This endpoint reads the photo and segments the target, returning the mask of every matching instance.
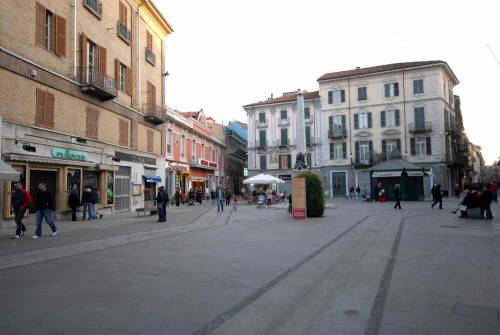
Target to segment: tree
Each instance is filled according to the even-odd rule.
[[[311,172],[301,172],[295,177],[301,178],[305,178],[306,190],[306,209],[307,217],[319,217],[323,216],[325,205],[324,193],[321,181],[319,177],[315,174]]]

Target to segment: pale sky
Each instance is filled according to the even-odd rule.
[[[285,92],[300,89],[312,91],[319,89],[316,79],[324,73],[405,61],[444,60],[448,63],[460,81],[454,93],[460,95],[466,134],[472,142],[481,146],[486,163],[490,164],[500,156],[500,107],[496,100],[500,95],[500,66],[487,48],[487,43],[500,59],[500,1],[488,0],[466,1],[423,0],[417,1],[389,0],[360,0],[356,1],[316,0],[303,1],[293,0],[154,0],[175,31],[166,38],[166,67],[170,74],[166,79],[166,101],[169,106],[184,111],[204,110],[206,114],[224,122],[235,119],[247,121],[242,105],[266,99],[273,92],[275,97]]]

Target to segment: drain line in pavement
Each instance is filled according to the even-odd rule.
[[[246,307],[254,302],[278,284],[300,268],[309,261],[326,249],[349,233],[371,216],[366,216],[345,230],[340,234],[312,253],[303,259],[257,290],[249,296],[220,315],[206,324],[192,335],[207,335],[213,333],[218,328],[231,319]]]

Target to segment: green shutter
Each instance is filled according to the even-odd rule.
[[[358,165],[359,163],[359,156],[360,152],[358,151],[360,151],[359,146],[359,142],[356,141],[355,144],[355,161]]]
[[[348,143],[344,142],[342,144],[343,155],[343,159],[346,159],[347,157],[347,144]]]
[[[416,147],[415,138],[411,138],[410,140],[411,154],[412,156],[416,155]]]
[[[381,127],[386,127],[386,122],[385,111],[381,111]]]
[[[305,129],[306,145],[310,145],[311,143],[311,137],[310,126],[306,126]]]
[[[292,159],[291,158],[291,154],[288,154],[288,164],[287,168],[290,169],[291,169],[291,163]]]
[[[399,96],[399,83],[394,83],[394,96]]]
[[[426,137],[426,154],[428,155],[432,155],[432,150],[431,139],[430,137]]]
[[[339,91],[341,92],[341,103],[344,103],[345,101],[345,90],[343,90]]]
[[[342,125],[342,129],[346,129],[346,116],[344,115],[343,114],[341,119]]]
[[[370,112],[368,113],[367,114],[368,128],[372,128],[372,113]]]
[[[398,110],[396,110],[394,111],[395,115],[395,120],[396,126],[400,126],[400,111]]]
[[[266,131],[264,130],[260,130],[259,133],[259,146],[266,146]]]
[[[329,144],[329,146],[330,160],[333,160],[334,158],[334,145],[331,141]]]
[[[382,144],[381,148],[382,154],[383,159],[387,159],[387,152],[386,141],[384,138],[381,142]]]
[[[369,158],[370,164],[373,164],[373,141],[369,141],[368,144],[369,142]]]
[[[333,91],[328,91],[328,104],[333,104]]]
[[[288,140],[288,135],[287,130],[289,129],[285,128],[282,128],[281,131],[281,145],[288,145],[287,138]]]
[[[359,129],[359,120],[357,112],[355,115],[354,113],[354,129]]]

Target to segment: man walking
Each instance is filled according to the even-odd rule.
[[[217,206],[217,210],[219,213],[222,209],[222,213],[224,210],[225,192],[225,191],[222,186],[222,183],[220,183],[216,190]]]
[[[442,206],[442,196],[441,185],[439,184],[434,188],[433,195],[434,201],[431,207],[432,209],[438,202],[439,204],[439,209],[443,209]]]
[[[12,196],[12,205],[15,216],[16,228],[16,235],[12,238],[18,238],[24,235],[26,228],[22,221],[24,217],[26,211],[30,205],[32,201],[30,194],[23,187],[22,183],[15,183],[15,190]]]
[[[92,197],[91,190],[89,186],[87,186],[83,192],[81,201],[83,206],[83,213],[82,220],[85,220],[88,214],[88,220],[92,220]]]
[[[35,234],[32,238],[36,239],[42,236],[42,232],[41,227],[42,221],[45,217],[45,220],[50,227],[52,231],[52,236],[56,236],[58,233],[57,227],[55,225],[52,218],[52,211],[54,204],[53,196],[50,191],[48,191],[46,184],[42,182],[38,187],[38,192],[35,197],[36,209],[36,220],[35,218],[36,226],[36,230]]]
[[[160,186],[156,199],[159,218],[157,222],[165,222],[166,220],[166,205],[167,201],[166,197],[166,193],[163,186]]]
[[[394,208],[394,209],[398,209],[399,207],[400,211],[402,209],[401,206],[400,202],[401,200],[401,194],[400,185],[398,184],[396,184],[394,190],[394,194],[396,202]]]

